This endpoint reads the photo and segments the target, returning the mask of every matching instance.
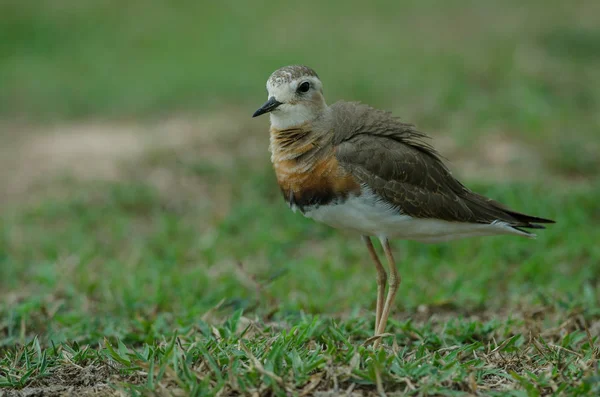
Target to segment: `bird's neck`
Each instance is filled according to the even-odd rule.
[[[326,129],[321,127],[323,120],[327,118],[330,112],[328,107],[324,103],[317,109],[310,109],[299,106],[295,107],[294,112],[275,112],[271,113],[270,143],[270,149],[273,161],[277,158],[285,160],[311,156],[304,156],[312,152],[320,152],[319,148],[322,148],[328,144],[330,139],[330,135]]]
[[[309,122],[305,122],[301,124],[282,129],[272,126],[270,130],[270,149],[273,162],[291,160],[313,156],[306,156],[316,152],[326,144],[326,137],[313,128],[313,123]]]

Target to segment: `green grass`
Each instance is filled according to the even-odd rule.
[[[217,7],[201,2],[88,2],[82,4],[65,1],[5,2],[0,7],[0,116],[3,120],[0,147],[0,287],[0,391],[57,394],[72,391],[94,395],[229,395],[396,394],[423,395],[596,395],[600,393],[599,353],[600,319],[600,159],[600,73],[598,16],[594,0],[567,7],[558,1],[504,2],[502,6],[493,1],[336,3],[230,2]],[[432,245],[393,241],[402,282],[383,348],[375,351],[368,342],[374,326],[375,270],[360,239],[293,214],[281,199],[269,161],[266,121],[248,118],[265,97],[264,82],[273,69],[291,62],[312,65],[324,81],[326,98],[359,100],[392,110],[432,133],[434,146],[448,138],[453,144],[445,154],[470,187],[521,211],[558,220],[534,240],[511,237],[492,237]],[[117,175],[94,174],[96,156],[77,156],[65,171],[44,171],[30,182],[27,170],[60,155],[41,156],[27,144],[65,129],[76,142],[73,129],[95,136],[99,126],[158,140],[152,148],[118,157]],[[75,150],[84,153],[98,141],[83,139]],[[515,157],[503,155],[503,143],[516,151]],[[189,131],[181,145],[168,145]]]
[[[48,199],[5,217],[0,242],[3,254],[0,278],[5,300],[1,308],[2,351],[0,383],[9,387],[45,387],[61,371],[100,371],[99,379],[112,374],[115,388],[148,392],[158,387],[197,393],[271,391],[280,394],[314,386],[316,390],[348,389],[375,390],[378,382],[384,390],[438,394],[499,384],[514,389],[547,392],[555,387],[573,392],[599,390],[596,378],[598,307],[597,275],[600,258],[597,203],[600,198],[598,186],[558,192],[523,185],[494,188],[481,185],[477,189],[522,209],[554,217],[559,221],[536,241],[500,237],[435,245],[395,242],[403,282],[385,351],[376,352],[361,344],[372,335],[376,275],[359,240],[333,231],[292,214],[281,201],[268,167],[256,168],[242,162],[231,171],[199,172],[197,178],[232,179],[231,196],[242,197],[223,219],[213,220],[210,210],[157,190],[147,181],[132,176],[122,183],[94,183],[78,185],[71,181],[59,182],[69,198]],[[180,162],[171,169],[173,177],[197,168]]]

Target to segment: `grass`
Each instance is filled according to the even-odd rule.
[[[17,387],[32,383],[43,386],[53,374],[53,366],[76,377],[70,382],[77,385],[85,372],[119,375],[131,383],[120,387],[131,394],[146,393],[156,390],[178,394],[253,393],[285,394],[289,393],[310,394],[325,387],[336,393],[377,389],[415,394],[458,394],[462,392],[499,394],[477,385],[507,385],[507,380],[523,391],[509,393],[519,395],[562,393],[577,394],[597,393],[599,389],[594,375],[598,352],[590,335],[582,331],[572,331],[559,340],[545,336],[527,337],[513,332],[521,321],[448,320],[443,331],[431,322],[418,326],[410,320],[394,323],[394,330],[403,336],[395,341],[390,352],[374,351],[359,344],[367,333],[365,322],[356,319],[337,323],[309,316],[295,318],[295,325],[285,330],[249,320],[236,311],[222,326],[213,327],[201,320],[177,334],[145,344],[137,349],[128,348],[121,340],[103,340],[99,349],[73,343],[43,350],[37,339],[8,355],[5,360],[21,369],[5,372],[11,375],[5,383]],[[508,370],[499,369],[499,363]]]
[[[0,346],[0,392],[95,395],[316,395],[596,395],[600,392],[599,353],[600,196],[599,129],[600,100],[597,14],[592,0],[565,7],[559,2],[461,2],[349,2],[338,4],[231,3],[212,8],[200,2],[182,2],[178,7],[161,2],[42,2],[35,5],[10,0],[0,5],[1,154],[0,160]],[[327,98],[360,100],[395,111],[430,132],[468,186],[524,212],[558,220],[534,241],[512,237],[495,237],[432,245],[393,241],[402,283],[383,349],[374,351],[368,342],[374,326],[375,272],[359,239],[292,214],[281,199],[269,162],[265,121],[250,121],[249,116],[264,99],[264,81],[275,67],[298,61],[315,67],[325,84]],[[101,137],[110,150],[94,152]],[[134,135],[133,144],[118,137]]]

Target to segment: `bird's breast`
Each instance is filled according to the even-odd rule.
[[[293,209],[299,208],[302,212],[310,208],[342,202],[350,195],[359,194],[361,189],[359,184],[352,175],[340,166],[332,149],[318,157],[307,156],[291,159],[280,158],[274,156],[273,163],[278,182],[284,198]]]

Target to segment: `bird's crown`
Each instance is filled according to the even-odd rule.
[[[295,80],[300,79],[304,77],[315,77],[318,79],[317,73],[312,69],[306,66],[300,65],[290,65],[278,69],[272,73],[268,80],[267,84],[270,86],[275,87],[279,86],[283,84],[288,84]]]

